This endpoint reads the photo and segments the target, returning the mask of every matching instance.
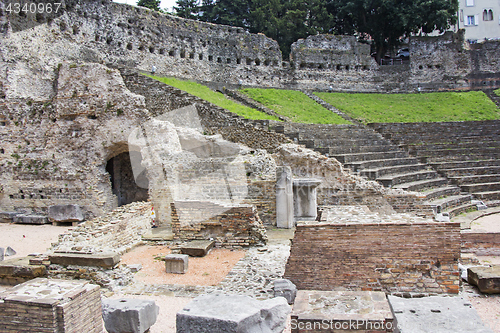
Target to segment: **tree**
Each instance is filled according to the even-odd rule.
[[[417,33],[422,29],[426,31],[437,30],[443,31],[456,22],[456,13],[458,9],[458,0],[333,0],[329,10],[335,11],[337,25],[340,21],[344,30],[354,30],[362,34],[367,34],[372,38],[376,51],[376,58],[379,63],[382,56],[388,51],[398,46],[404,38]]]
[[[197,0],[177,0],[176,2],[177,6],[173,6],[177,16],[189,19],[197,19],[199,15],[200,8],[198,4],[200,2]]]
[[[209,22],[226,25],[248,28],[250,25],[250,8],[251,0],[218,0],[214,2],[208,1],[206,8],[207,11],[204,16],[204,19]]]
[[[160,7],[160,4],[161,0],[140,0],[137,2],[137,6],[145,7],[156,11],[161,11],[159,5]]]

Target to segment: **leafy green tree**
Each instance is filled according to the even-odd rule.
[[[198,0],[177,0],[176,3],[177,6],[173,6],[176,13],[176,15],[184,18],[193,19],[197,19],[199,15],[200,8]]]
[[[161,0],[140,0],[137,2],[137,6],[145,7],[156,11],[161,11],[160,6],[160,4]]]
[[[458,0],[333,0],[330,6],[330,10],[335,11],[336,21],[345,31],[354,30],[361,34],[365,34],[372,38],[376,51],[376,58],[379,63],[382,56],[388,51],[398,46],[404,37],[417,33],[422,29],[426,31],[437,30],[443,31],[456,22],[456,13],[458,9]]]

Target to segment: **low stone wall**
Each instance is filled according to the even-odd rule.
[[[425,196],[420,195],[417,193],[405,193],[401,194],[387,194],[383,197],[388,201],[395,211],[399,213],[408,212],[412,212],[418,215],[423,216],[433,217],[435,214],[431,206],[425,204]]]
[[[178,239],[183,241],[196,240],[203,240],[213,238],[216,242],[216,246],[238,248],[267,242],[267,238],[265,230],[255,207],[248,205],[239,205],[234,207],[224,206],[209,202],[193,201],[178,201],[171,204],[172,212],[172,230],[174,234],[174,239]]]
[[[436,223],[423,223],[351,224],[301,224],[297,226],[284,276],[297,285],[297,289],[314,290],[332,290],[336,289],[384,291],[388,293],[414,292],[421,293],[459,293],[458,260],[460,256],[460,223]]]
[[[151,220],[150,215],[151,203],[139,202],[117,208],[112,212],[99,218],[85,222],[63,234],[59,235],[59,239],[57,243],[53,244],[52,251],[72,253],[94,253],[112,251],[123,254],[138,244],[142,241],[141,235],[151,228]]]
[[[490,232],[475,232],[466,230],[461,232],[462,242],[462,253],[473,253],[480,256],[489,255],[493,255],[497,256],[500,255],[500,233]]]

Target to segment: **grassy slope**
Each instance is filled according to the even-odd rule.
[[[169,78],[146,75],[159,81],[184,91],[232,112],[249,119],[260,120],[264,119],[275,120],[279,120],[278,118],[234,102],[226,98],[222,93],[213,91],[205,86],[192,81],[185,81],[174,78]]]
[[[257,101],[263,104],[279,114],[289,118],[292,122],[303,123],[336,124],[348,124],[349,122],[339,116],[324,108],[318,104],[301,92],[289,90],[271,89],[265,89],[249,88],[241,91]]]
[[[417,94],[358,94],[336,93],[315,93],[320,97],[343,112],[366,123],[377,122],[428,122],[482,120],[500,119],[500,111],[492,101],[482,92],[474,91],[470,92],[448,92]]]

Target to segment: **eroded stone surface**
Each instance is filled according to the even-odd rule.
[[[203,257],[209,253],[210,249],[212,249],[215,244],[215,241],[211,240],[199,240],[195,241],[192,241],[186,244],[181,246],[181,253],[189,255],[195,257]]]
[[[196,298],[177,314],[176,319],[177,333],[184,333],[220,332],[235,333],[268,332],[282,332],[285,327],[287,317],[290,311],[290,307],[285,298],[279,297],[263,301],[258,301],[246,296],[217,294],[215,295],[203,295]]]
[[[71,204],[69,205],[58,205],[50,206],[48,210],[48,217],[49,221],[53,223],[76,222],[81,222],[85,219],[82,211],[79,205]]]
[[[494,265],[490,267],[483,267],[479,266],[475,267],[471,267],[467,269],[468,275],[468,282],[472,284],[477,286],[481,292],[491,294],[496,293],[500,293],[500,265]]]
[[[392,332],[395,327],[394,318],[384,292],[328,291],[314,291],[298,290],[297,295],[292,313],[292,326],[297,328],[291,332],[307,332],[299,329],[301,327],[314,327],[309,332],[322,332],[322,327],[317,325],[324,322],[328,323],[330,329],[336,329],[339,331],[353,329],[352,324],[355,324],[355,329],[362,332],[366,331],[375,332]],[[349,323],[346,327],[344,323]]]
[[[470,303],[461,297],[434,296],[421,298],[401,298],[393,296],[388,296],[389,301],[393,309],[401,333],[425,333],[429,332],[438,333],[493,333],[489,328],[485,327],[480,318]]]
[[[122,333],[126,332],[143,333],[149,330],[152,325],[156,322],[159,312],[159,308],[154,301],[149,300],[131,299],[104,299],[102,302],[103,317],[106,330],[110,333]]]
[[[185,254],[170,254],[165,256],[164,261],[165,259],[165,264],[166,272],[168,273],[183,274],[187,272],[188,270],[188,264],[189,256]]]
[[[52,264],[57,264],[65,266],[71,265],[86,266],[94,266],[98,267],[111,268],[115,266],[120,260],[120,255],[115,252],[110,252],[106,253],[85,254],[73,253],[55,253],[49,255],[49,259]]]

